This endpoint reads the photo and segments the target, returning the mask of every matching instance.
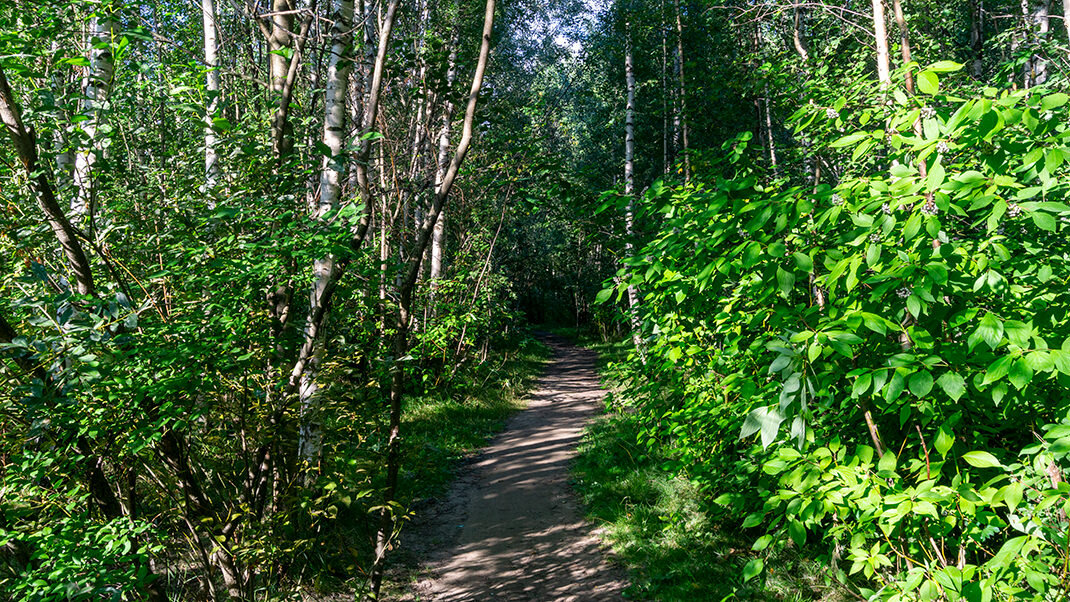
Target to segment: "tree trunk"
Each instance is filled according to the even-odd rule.
[[[401,402],[405,382],[404,369],[405,363],[399,360],[408,354],[408,338],[411,319],[412,300],[419,277],[423,252],[429,243],[434,226],[444,206],[470,146],[473,136],[473,125],[477,103],[489,57],[496,0],[487,0],[479,56],[473,77],[463,124],[462,135],[439,189],[420,229],[410,261],[398,292],[398,302],[393,349],[395,360],[392,366],[389,389],[390,417],[386,467],[387,471],[385,498],[376,539],[375,559],[371,573],[371,599],[378,600],[382,582],[385,556],[395,531],[394,511],[389,507],[396,497],[401,454]]]
[[[322,220],[331,211],[337,209],[340,203],[342,177],[346,170],[343,146],[346,130],[346,106],[351,58],[354,0],[335,0],[332,7],[332,43],[328,67],[324,105],[325,114],[322,141],[331,154],[324,156],[321,167],[319,199],[313,215],[314,220]],[[316,309],[324,303],[324,296],[330,283],[335,278],[336,262],[334,255],[329,255],[314,262],[314,282],[310,297],[311,310],[305,325],[304,340],[316,347],[302,376],[299,387],[299,404],[301,415],[301,428],[299,446],[299,457],[310,466],[316,465],[320,458],[322,446],[322,424],[320,416],[320,399],[318,377],[318,368],[324,351],[322,324],[315,321]]]
[[[803,8],[797,5],[794,10],[793,19],[793,29],[792,33],[793,37],[793,45],[796,51],[804,62],[809,61],[809,53],[805,39],[802,33],[802,22],[804,17]]]
[[[911,48],[909,40],[909,33],[904,13],[902,7],[901,0],[893,0],[893,12],[900,34],[900,45],[901,55],[904,66],[907,66],[912,60]],[[909,94],[913,95],[915,89],[912,69],[908,67],[905,73],[905,78],[906,88]]]
[[[630,259],[634,253],[633,237],[634,233],[634,162],[635,146],[634,133],[636,80],[633,65],[633,56],[630,32],[630,23],[628,29],[625,54],[626,96],[625,119],[625,145],[624,190],[627,201],[625,216],[625,254]],[[645,350],[641,336],[641,325],[638,312],[639,308],[638,292],[635,286],[629,282],[627,289],[629,308],[629,318],[634,346],[643,364],[645,364]]]
[[[214,0],[202,0],[202,7],[204,34],[204,53],[207,70],[206,79],[206,90],[207,100],[204,137],[205,147],[205,190],[209,198],[209,207],[214,209],[213,191],[217,184],[220,170],[218,161],[217,142],[214,126],[214,119],[219,108],[220,82],[217,33],[216,26],[216,10]]]
[[[970,46],[972,57],[970,69],[972,77],[979,80],[982,79],[984,70],[983,57],[983,49],[984,43],[983,30],[983,21],[984,7],[983,0],[971,0],[970,6],[971,14],[971,23]],[[1064,7],[1070,5],[1070,0],[1064,0]],[[1067,22],[1068,34],[1070,36],[1070,22]]]
[[[452,122],[455,105],[448,91],[444,103],[443,119],[438,139],[438,144],[434,186],[436,195],[440,192],[442,184],[448,165],[448,155]],[[446,211],[444,207],[435,223],[432,241],[431,254],[430,280],[432,284],[442,276],[444,250],[446,242]],[[451,50],[449,56],[446,83],[446,90],[451,92],[456,79],[457,48],[459,41],[459,28],[455,28],[451,44]]]
[[[876,64],[878,79],[882,88],[888,88],[891,84],[889,48],[888,46],[884,7],[882,0],[872,0],[873,19],[876,54]]]
[[[95,15],[89,21],[89,55],[90,63],[83,82],[84,101],[81,114],[86,118],[81,124],[81,129],[89,140],[87,146],[78,149],[75,156],[74,184],[75,190],[70,209],[75,221],[86,219],[92,232],[92,215],[95,211],[93,177],[92,169],[104,147],[98,135],[101,116],[101,106],[105,101],[114,76],[114,58],[112,52],[112,38],[116,25],[113,16],[105,14]]]
[[[68,265],[73,273],[79,294],[92,296],[96,294],[92,269],[81,243],[78,239],[74,229],[58,203],[51,183],[45,170],[39,168],[35,136],[23,124],[20,111],[3,69],[0,67],[0,119],[6,128],[29,179],[29,186],[37,198],[38,204],[42,210],[68,261]]]
[[[689,137],[689,127],[687,115],[685,71],[683,45],[683,33],[682,18],[679,0],[675,0],[676,44],[679,108],[679,118],[682,141],[682,148],[684,168],[684,183],[690,183]]]

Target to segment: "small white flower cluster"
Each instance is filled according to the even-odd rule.
[[[891,215],[892,211],[891,212],[890,204],[886,202],[882,204],[881,210],[884,214],[889,215]]]
[[[920,113],[921,117],[925,119],[934,118],[936,115],[936,111],[932,108],[927,106],[921,108]]]
[[[896,290],[897,296],[901,298],[906,298],[911,296],[912,292],[911,288],[907,287],[902,287]]]
[[[836,206],[840,206],[844,204],[844,202],[841,196],[837,194],[833,194],[830,198],[831,203]]]
[[[1007,211],[1007,215],[1012,218],[1018,217],[1022,212],[1022,208],[1016,203],[1010,203]]]
[[[881,233],[877,232],[873,232],[875,233],[870,234],[869,238],[870,242],[877,243],[879,243],[882,239]]]
[[[934,201],[928,199],[921,209],[922,213],[927,215],[934,216],[938,214],[939,210]]]
[[[832,108],[828,108],[827,110],[826,108],[826,117],[829,119],[835,119],[839,117],[839,112]]]
[[[939,141],[936,146],[937,153],[945,154],[949,152],[950,148],[948,144],[944,141]]]

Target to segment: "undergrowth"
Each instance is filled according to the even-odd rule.
[[[765,579],[743,583],[743,566],[754,556],[749,547],[753,538],[741,533],[735,525],[721,522],[707,512],[709,503],[687,479],[670,475],[660,467],[665,460],[635,443],[641,426],[637,418],[625,409],[613,392],[605,399],[609,412],[589,426],[573,466],[574,484],[583,501],[589,519],[604,530],[604,537],[621,563],[629,570],[631,583],[626,595],[631,599],[673,602],[744,600],[774,601],[839,600],[838,595],[822,586],[821,567],[795,550],[784,550],[768,561]],[[627,354],[629,344],[578,338],[600,354],[602,374],[612,383],[612,362]]]

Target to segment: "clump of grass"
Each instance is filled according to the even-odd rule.
[[[544,344],[532,338],[520,340],[514,349],[505,350],[487,361],[495,363],[483,367],[478,373],[460,375],[468,381],[462,395],[431,390],[427,395],[408,397],[403,414],[403,428],[406,435],[406,453],[401,498],[411,503],[441,494],[452,480],[457,462],[485,445],[491,436],[500,431],[507,419],[526,405],[526,395],[542,372],[550,352]]]
[[[785,551],[766,561],[767,574],[762,582],[743,583],[742,568],[751,557],[749,540],[715,522],[705,511],[705,502],[700,493],[685,479],[668,475],[658,467],[661,461],[636,444],[639,425],[635,417],[625,412],[604,416],[589,427],[573,466],[574,481],[587,509],[589,519],[604,528],[605,537],[619,560],[631,572],[631,585],[626,594],[633,599],[673,602],[741,600],[776,601],[819,600],[822,596],[813,588],[819,568],[792,551]]]

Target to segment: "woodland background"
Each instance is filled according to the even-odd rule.
[[[713,2],[684,0],[466,2],[317,0],[213,0],[137,3],[114,0],[18,0],[0,5],[0,213],[0,596],[14,600],[167,599],[259,600],[346,594],[378,599],[391,551],[414,503],[442,489],[451,462],[476,445],[516,403],[544,351],[529,336],[529,324],[570,326],[596,341],[620,342],[605,373],[615,387],[609,420],[592,433],[576,479],[595,512],[631,516],[638,497],[602,486],[617,468],[635,465],[679,503],[650,513],[636,545],[707,553],[701,563],[631,554],[638,598],[708,599],[1062,600],[1070,587],[1069,486],[1064,477],[1070,445],[1067,219],[1069,0],[1060,6],[1044,1]],[[728,554],[664,536],[684,532],[694,537],[736,534]],[[802,561],[808,581],[785,588],[777,570]]]

